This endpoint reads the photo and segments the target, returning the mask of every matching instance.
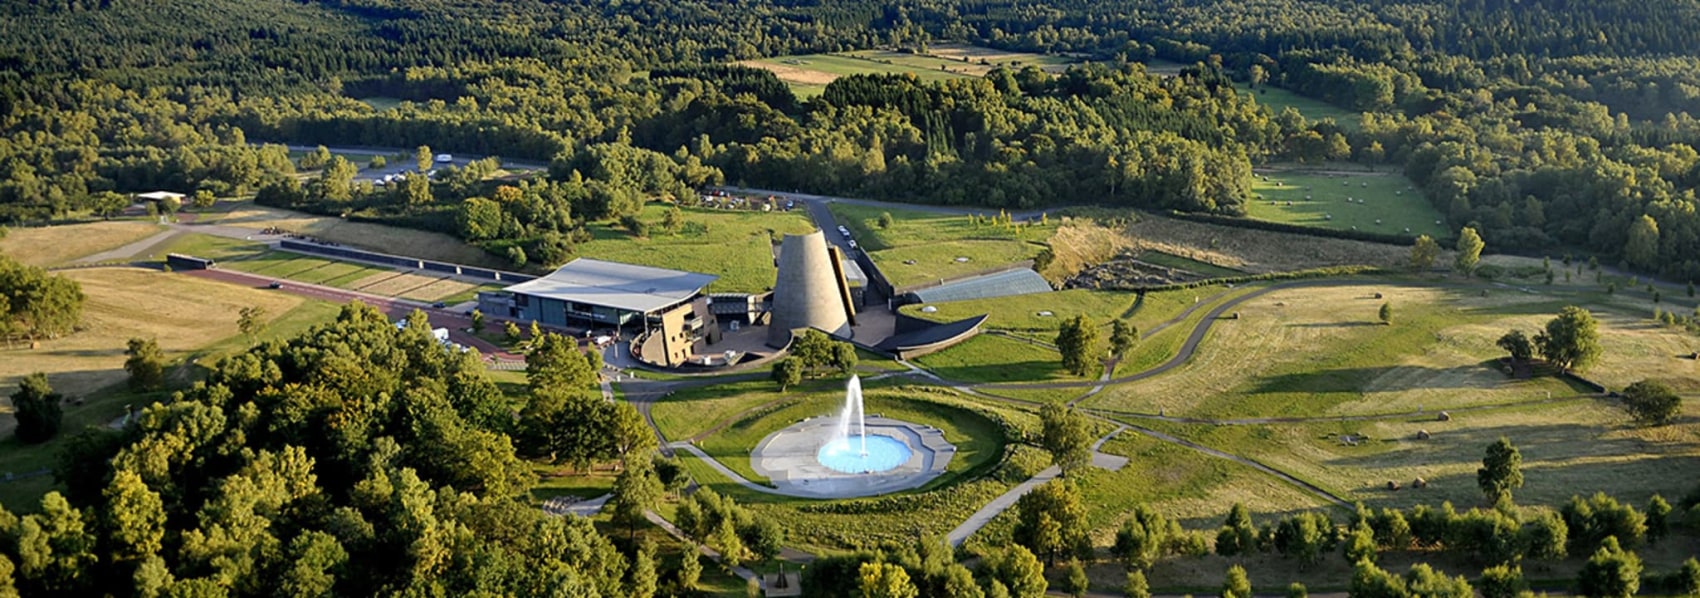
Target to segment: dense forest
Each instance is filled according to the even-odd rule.
[[[249,194],[291,170],[285,158],[250,141],[436,148],[553,163],[550,179],[530,207],[507,210],[491,248],[550,245],[569,252],[574,221],[624,216],[645,197],[684,195],[689,186],[719,181],[910,201],[1014,207],[1090,203],[1239,215],[1249,194],[1250,166],[1269,160],[1354,161],[1400,165],[1456,227],[1474,225],[1496,250],[1590,252],[1631,267],[1683,279],[1700,278],[1700,225],[1692,190],[1700,175],[1700,58],[1685,54],[1700,43],[1700,8],[1686,2],[1442,1],[1167,0],[746,2],[402,2],[394,0],[283,2],[105,0],[11,3],[0,13],[0,221],[34,221],[93,211],[105,192],[167,189]],[[727,64],[736,60],[793,53],[918,45],[955,40],[1015,50],[1069,54],[1090,62],[1062,74],[1000,69],[985,78],[928,83],[904,76],[845,76],[815,99],[800,101],[770,74]],[[391,192],[291,198],[296,207],[365,215],[454,231],[471,205],[489,221],[492,190],[462,187],[399,203]],[[1366,114],[1361,129],[1272,111],[1226,84],[1231,79],[1278,86]],[[1158,59],[1187,65],[1178,77],[1151,76],[1141,65]],[[398,109],[377,110],[355,99],[377,96],[406,100]]]

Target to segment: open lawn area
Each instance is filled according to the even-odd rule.
[[[1127,233],[1135,248],[1163,253],[1254,274],[1289,271],[1331,266],[1362,265],[1396,268],[1406,267],[1409,262],[1410,246],[1366,242],[1201,223],[1143,213],[1138,220],[1127,227]],[[1450,263],[1450,252],[1444,252],[1438,263]]]
[[[274,227],[353,247],[393,254],[485,267],[507,268],[512,266],[505,260],[446,234],[376,224],[350,221],[255,205],[249,203],[234,210],[219,221],[219,225],[258,229]]]
[[[167,392],[136,394],[125,389],[124,352],[129,337],[155,337],[171,363],[190,358],[202,366],[248,346],[235,327],[241,307],[262,306],[271,318],[259,341],[296,335],[308,327],[334,317],[337,307],[327,303],[159,271],[129,268],[94,268],[67,271],[65,275],[79,282],[87,296],[81,330],[69,336],[44,342],[34,351],[21,344],[0,350],[0,396],[10,396],[18,379],[33,372],[46,372],[55,391],[65,394],[63,433],[55,439],[40,445],[22,446],[10,434],[15,423],[8,414],[0,417],[0,472],[21,473],[51,467],[65,439],[87,425],[104,425],[124,415],[126,404],[139,406],[169,397]],[[11,510],[35,511],[38,497],[56,485],[51,475],[0,484],[0,504]],[[185,385],[197,376],[197,370],[180,368],[167,374],[172,384]],[[9,413],[9,399],[0,399]]]
[[[773,287],[776,273],[772,245],[785,234],[802,234],[815,229],[803,211],[771,212],[682,208],[686,223],[685,232],[670,234],[658,230],[667,205],[652,202],[640,216],[651,225],[650,237],[636,238],[615,223],[593,223],[588,226],[596,239],[578,246],[577,256],[718,275],[720,279],[708,286],[710,292],[760,292]],[[690,232],[699,227],[706,230]]]
[[[1355,132],[1361,129],[1361,113],[1344,108],[1322,101],[1303,96],[1288,90],[1266,85],[1254,90],[1245,82],[1235,82],[1236,92],[1254,97],[1257,103],[1269,107],[1273,113],[1278,114],[1290,106],[1310,121],[1319,121],[1326,118],[1332,118],[1346,131]]]
[[[1393,172],[1368,173],[1353,175],[1330,173],[1324,174],[1282,170],[1278,171],[1260,171],[1254,174],[1253,189],[1255,196],[1247,206],[1250,218],[1319,228],[1412,236],[1424,234],[1443,240],[1453,236],[1442,223],[1443,217],[1404,176]]]
[[[807,98],[820,94],[828,83],[842,76],[862,74],[909,73],[924,81],[936,81],[968,77],[981,77],[996,68],[1018,69],[1033,65],[1050,72],[1060,72],[1077,60],[1067,57],[1010,51],[959,44],[944,44],[930,47],[923,53],[889,50],[863,50],[838,53],[785,56],[746,61],[739,64],[772,71],[800,97]]]
[[[1581,398],[1551,403],[1458,413],[1446,423],[1431,417],[1405,417],[1379,420],[1243,426],[1163,425],[1170,432],[1265,463],[1352,500],[1377,508],[1449,501],[1463,509],[1485,501],[1474,477],[1487,446],[1502,436],[1512,441],[1522,453],[1525,485],[1514,494],[1520,504],[1557,506],[1573,495],[1603,491],[1640,506],[1655,492],[1671,497],[1682,496],[1694,487],[1693,477],[1670,474],[1700,469],[1700,407],[1690,401],[1680,422],[1662,427],[1635,426],[1620,406],[1605,399]],[[1389,492],[1385,485],[1392,479],[1407,489]],[[1408,487],[1419,476],[1430,484],[1422,489]],[[1355,436],[1354,445],[1341,441],[1343,434]],[[1432,435],[1428,440],[1416,439],[1421,430]]]
[[[836,219],[849,228],[863,251],[867,252],[894,286],[901,287],[956,278],[1003,267],[1034,258],[1043,248],[1041,243],[1055,231],[1061,219],[1050,219],[1047,224],[1020,225],[975,224],[968,216],[837,203],[830,203],[829,207]],[[881,213],[891,213],[894,223],[888,228],[879,228],[878,223]]]
[[[1075,379],[1071,375],[1062,370],[1059,353],[1054,349],[1031,342],[990,334],[981,334],[946,350],[916,358],[915,363],[948,380],[964,382],[1018,382]]]
[[[1554,298],[1520,294],[1482,298],[1464,289],[1365,282],[1330,286],[1306,286],[1276,291],[1249,300],[1235,308],[1242,318],[1218,320],[1190,361],[1170,373],[1134,383],[1113,387],[1087,401],[1089,405],[1112,410],[1216,418],[1333,416],[1405,412],[1425,408],[1431,411],[1477,405],[1511,403],[1578,392],[1555,378],[1513,381],[1489,363],[1503,353],[1492,343],[1512,325],[1548,319],[1565,303]],[[1377,320],[1377,310],[1385,302],[1394,306],[1394,326],[1382,326]],[[1609,325],[1604,331],[1608,354],[1620,337]]]
[[[0,238],[0,252],[24,264],[43,267],[63,265],[84,257],[121,247],[147,238],[167,229],[150,221],[126,220],[97,222],[41,227],[24,227],[10,228],[4,238]]]

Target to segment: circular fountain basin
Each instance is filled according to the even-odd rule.
[[[823,465],[835,471],[846,473],[877,473],[891,470],[909,461],[913,453],[909,446],[894,438],[882,435],[866,435],[834,439],[822,446],[815,457]]]

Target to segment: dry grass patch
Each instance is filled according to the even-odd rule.
[[[1492,342],[1509,327],[1501,321],[1519,321],[1555,312],[1559,303],[1552,298],[1506,293],[1484,299],[1444,288],[1356,284],[1342,286],[1289,288],[1251,299],[1235,307],[1242,319],[1217,321],[1190,361],[1168,374],[1109,389],[1091,400],[1094,406],[1144,413],[1186,414],[1217,418],[1358,415],[1508,403],[1575,393],[1566,385],[1554,379],[1512,381],[1487,363],[1501,354]],[[1395,305],[1395,326],[1381,326],[1376,314],[1384,300]]]
[[[395,274],[391,273],[382,273],[356,282],[355,287],[362,292],[390,297],[401,296],[434,284],[445,279],[438,276],[429,276],[410,273]]]
[[[1089,220],[1066,219],[1044,243],[1051,249],[1052,259],[1040,273],[1054,286],[1058,286],[1084,269],[1111,259],[1120,251],[1131,246],[1133,241],[1116,231]]]
[[[1358,265],[1400,267],[1409,262],[1409,247],[1197,223],[1151,215],[1145,215],[1126,229],[1134,245],[1140,249],[1157,251],[1222,267],[1254,273],[1289,271],[1329,266]]]
[[[139,221],[104,221],[100,222],[29,228],[12,228],[0,242],[0,252],[28,265],[45,267],[59,265],[87,256],[121,247],[166,230],[155,223]]]
[[[99,268],[68,271],[64,274],[80,283],[87,297],[81,331],[67,337],[42,342],[40,349],[17,348],[0,351],[0,395],[9,396],[20,377],[36,372],[46,372],[54,389],[72,398],[83,397],[126,378],[122,367],[127,339],[134,337],[155,337],[169,357],[196,350],[236,334],[239,309],[258,305],[274,316],[285,313],[305,301],[301,297],[211,281],[185,275],[130,268]],[[16,425],[11,417],[0,417],[0,434]],[[9,399],[0,399],[6,412],[10,411]]]
[[[435,301],[466,292],[478,286],[448,278],[444,278],[434,282],[405,293],[405,297],[425,301]]]
[[[826,85],[837,79],[839,75],[786,64],[753,60],[736,62],[737,65],[767,70],[773,73],[783,81],[811,85]]]
[[[454,237],[439,233],[360,222],[356,222],[255,205],[248,205],[233,211],[219,221],[219,225],[258,229],[274,227],[324,240],[378,252],[477,266],[503,268],[511,265],[479,248],[469,245]]]

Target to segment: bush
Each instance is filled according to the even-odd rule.
[[[1636,421],[1656,425],[1668,424],[1680,410],[1681,399],[1671,388],[1662,383],[1649,380],[1643,380],[1630,385],[1622,393],[1625,407]]]

